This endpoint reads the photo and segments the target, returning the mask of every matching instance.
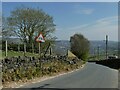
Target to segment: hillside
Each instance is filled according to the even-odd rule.
[[[67,40],[57,40],[55,43],[53,48],[53,52],[60,55],[65,55],[67,52],[67,50],[70,50],[70,42]],[[101,54],[105,52],[105,41],[90,41],[90,54],[98,53],[97,52],[97,48],[99,45],[100,49],[100,52]],[[118,42],[114,41],[109,41],[108,44],[108,48],[110,52],[111,52],[111,51],[116,53],[118,50]],[[8,40],[8,43],[22,43],[19,38],[11,38],[6,40]]]

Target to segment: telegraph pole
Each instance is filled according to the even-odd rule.
[[[95,49],[93,49],[93,54],[95,57]]]
[[[98,58],[99,61],[99,45],[97,48]]]
[[[120,43],[118,39],[118,58],[120,58]]]
[[[108,35],[106,35],[106,60],[108,56]]]

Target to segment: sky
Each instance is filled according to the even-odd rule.
[[[10,12],[14,10],[17,7],[21,7],[23,6],[35,8],[39,8],[43,10],[45,12],[52,16],[56,25],[56,30],[54,34],[53,35],[57,37],[57,40],[70,40],[70,37],[74,35],[76,33],[80,33],[84,35],[89,40],[105,40],[105,35],[108,35],[110,41],[118,41],[118,3],[116,2],[3,2],[2,5],[2,11],[3,15],[7,17],[10,16]]]

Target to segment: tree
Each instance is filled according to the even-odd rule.
[[[87,60],[87,59],[89,52],[89,41],[81,34],[77,34],[73,35],[70,39],[71,45],[71,49],[72,53],[76,55],[79,59],[86,60]]]
[[[8,29],[12,31],[10,32],[14,32],[15,36],[19,37],[20,38],[22,42],[30,44],[34,42],[35,37],[38,36],[39,33],[42,32],[45,38],[48,38],[51,34],[52,33],[55,31],[55,26],[54,28],[55,24],[53,22],[53,18],[49,15],[40,9],[29,8],[25,8],[26,7],[22,8],[17,8],[13,11],[12,11],[10,16],[7,19],[9,28],[11,29]]]

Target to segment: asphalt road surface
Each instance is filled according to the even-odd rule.
[[[85,67],[80,70],[64,75],[58,77],[43,81],[38,83],[30,84],[26,86],[22,87],[23,88],[118,88],[118,71],[114,69],[109,68],[104,66],[92,63],[87,63],[85,66]]]

